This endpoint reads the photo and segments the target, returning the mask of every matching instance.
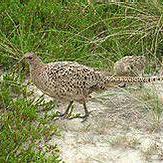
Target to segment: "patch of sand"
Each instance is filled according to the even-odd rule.
[[[61,137],[53,136],[51,140],[48,143],[51,145],[57,144],[59,146],[61,153],[61,158],[67,163],[75,163],[73,162],[82,163],[107,163],[111,162],[118,163],[143,163],[151,161],[154,162],[163,162],[163,131],[162,129],[163,125],[161,116],[159,126],[155,130],[156,117],[149,105],[142,100],[138,98],[142,93],[143,90],[131,90],[131,91],[120,89],[111,89],[101,94],[94,94],[92,100],[87,103],[88,110],[92,112],[90,116],[86,122],[81,123],[81,119],[65,120],[67,119],[60,119],[54,122],[58,125],[61,130],[62,135]],[[74,112],[83,114],[83,109],[81,105],[75,103],[74,108],[75,108]],[[60,111],[64,111],[66,107],[65,105],[61,105],[59,108]],[[160,85],[158,85],[157,91],[161,92]],[[151,85],[147,85],[144,87],[151,87]],[[159,98],[163,95],[160,93]]]

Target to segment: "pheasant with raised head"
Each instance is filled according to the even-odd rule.
[[[149,82],[157,80],[162,80],[162,78],[157,77],[151,78],[145,77],[147,78],[137,77],[125,77],[111,76],[107,76],[104,72],[98,71],[94,69],[80,64],[76,62],[64,61],[60,62],[48,63],[43,63],[42,61],[35,53],[31,52],[26,54],[25,57],[28,61],[30,65],[30,74],[33,82],[42,92],[51,97],[59,100],[63,102],[68,100],[69,104],[64,114],[65,117],[68,113],[74,101],[76,101],[82,104],[83,104],[84,109],[85,113],[81,118],[85,118],[89,115],[89,111],[87,110],[86,103],[88,101],[89,97],[90,94],[95,91],[102,90],[106,90],[109,86],[110,88],[110,84],[114,84],[116,85],[122,82],[128,83],[139,82]]]

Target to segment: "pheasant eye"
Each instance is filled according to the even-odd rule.
[[[28,56],[28,60],[29,58],[31,61],[32,57],[33,56]]]

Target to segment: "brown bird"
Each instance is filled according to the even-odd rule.
[[[149,82],[157,80],[161,80],[163,79],[159,77],[147,78],[149,77],[144,78],[140,77],[129,77],[107,76],[104,72],[98,71],[92,68],[79,64],[76,62],[65,61],[61,62],[47,63],[43,63],[41,59],[35,54],[32,52],[26,54],[25,57],[28,61],[30,65],[30,73],[33,83],[44,93],[49,96],[59,100],[63,102],[67,101],[70,103],[69,104],[65,112],[62,116],[67,116],[69,111],[74,101],[76,101],[82,104],[83,104],[84,109],[85,113],[81,118],[86,118],[89,114],[90,113],[87,109],[86,104],[89,98],[89,96],[92,92],[100,90],[106,90],[109,86],[110,88],[110,84],[118,84],[122,82],[129,83],[145,82]]]
[[[122,58],[114,64],[114,71],[116,75],[121,76],[136,76],[143,75],[145,67],[147,63],[145,56],[126,56]]]
[[[142,76],[144,75],[144,71],[147,64],[147,61],[145,56],[126,56],[117,61],[114,65],[114,74],[117,76]],[[121,86],[125,86],[125,83],[121,84]]]

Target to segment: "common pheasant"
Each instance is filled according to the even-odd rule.
[[[33,52],[25,54],[25,57],[28,61],[30,65],[30,74],[33,82],[42,92],[51,97],[59,100],[63,102],[67,101],[70,103],[69,104],[66,110],[62,116],[67,116],[70,109],[74,101],[76,101],[82,104],[83,104],[84,109],[85,113],[81,118],[85,118],[86,119],[89,114],[89,111],[87,110],[86,103],[88,101],[89,97],[90,94],[95,91],[102,90],[106,90],[112,84],[118,84],[122,82],[128,83],[147,82],[151,82],[157,80],[162,80],[162,77],[149,77],[151,78],[145,77],[147,78],[139,77],[125,77],[111,76],[107,76],[104,72],[98,71],[94,69],[80,64],[76,62],[64,61],[60,62],[48,63],[43,63],[42,60],[34,53]]]
[[[114,65],[114,74],[118,76],[143,76],[145,68],[147,64],[147,61],[145,56],[126,56],[117,61]],[[121,87],[124,87],[126,84],[125,83],[121,83]],[[141,84],[140,86],[142,86]]]

